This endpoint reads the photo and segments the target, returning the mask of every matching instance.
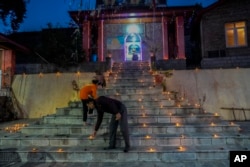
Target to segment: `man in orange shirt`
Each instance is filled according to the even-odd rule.
[[[90,115],[91,114],[93,113],[93,110],[88,110],[87,104],[89,96],[90,97],[96,99],[97,97],[97,92],[98,80],[92,80],[92,84],[90,84],[83,86],[80,90],[80,98],[82,102],[83,110],[83,123],[84,125],[88,125],[87,122],[87,117],[88,111]]]

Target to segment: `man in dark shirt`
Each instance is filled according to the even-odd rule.
[[[97,111],[97,121],[95,127],[94,132],[91,137],[95,137],[103,119],[104,112],[112,114],[112,117],[110,123],[110,130],[109,147],[105,148],[106,149],[115,149],[116,145],[116,136],[118,124],[120,124],[120,128],[125,144],[124,152],[128,152],[130,147],[129,134],[128,127],[127,114],[127,110],[124,104],[123,104],[119,101],[118,100],[103,96],[101,96],[96,99],[89,99],[89,101],[87,105],[89,109],[94,109],[94,107]]]

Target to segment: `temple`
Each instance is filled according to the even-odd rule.
[[[193,15],[195,6],[175,7],[168,7],[166,0],[154,0],[150,1],[144,0],[128,0],[122,2],[118,0],[107,0],[103,1],[97,1],[96,6],[96,10],[74,11],[70,11],[69,14],[80,27],[82,31],[82,42],[83,49],[90,61],[105,61],[105,57],[112,57],[113,61],[117,62],[132,61],[148,61],[151,56],[155,55],[157,60],[182,59],[186,59],[185,47],[185,35],[187,34],[185,31],[186,27]]]

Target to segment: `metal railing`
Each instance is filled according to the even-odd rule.
[[[244,117],[245,122],[247,119],[245,110],[246,111],[250,111],[250,109],[246,108],[235,108],[233,107],[229,108],[223,107],[220,109],[232,111],[233,112],[233,116],[235,121],[237,120],[236,115],[236,111],[238,114],[238,119],[239,117],[240,112],[242,112]]]

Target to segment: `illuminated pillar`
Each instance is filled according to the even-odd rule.
[[[177,34],[177,59],[185,59],[185,45],[184,30],[184,20],[183,16],[180,16],[176,17],[176,28],[177,32],[176,30]]]
[[[82,45],[83,49],[86,53],[87,59],[86,57],[87,61],[88,61],[90,57],[90,41],[91,37],[90,30],[90,21],[83,21],[83,27],[82,25],[83,29],[82,36],[83,37],[82,40]]]
[[[104,25],[103,21],[104,22],[103,20],[99,20],[98,23],[98,43],[97,41],[98,45],[98,60],[100,61],[104,61],[104,57],[108,56],[106,55],[104,55],[103,49],[104,51],[103,43],[104,35],[103,33]]]
[[[167,20],[166,18],[162,16],[162,32],[163,36],[162,34],[163,40],[163,59],[169,59],[168,44],[168,25]]]

